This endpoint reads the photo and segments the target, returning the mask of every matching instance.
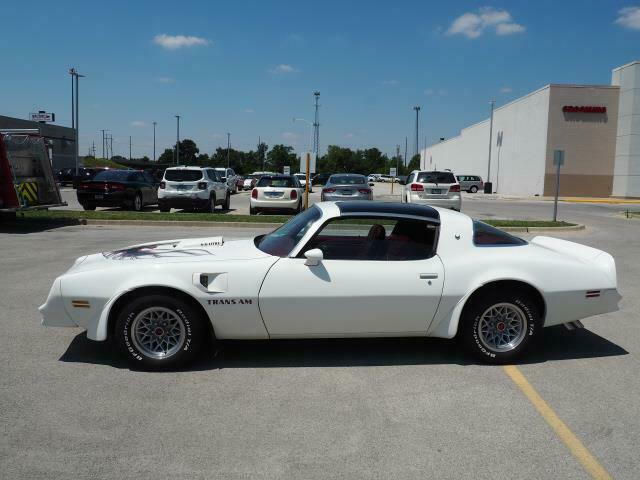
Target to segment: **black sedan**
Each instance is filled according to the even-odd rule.
[[[157,204],[158,200],[157,195],[158,182],[152,176],[146,172],[131,170],[106,170],[95,175],[91,180],[83,181],[78,184],[77,193],[78,200],[85,210],[93,210],[97,207],[120,207],[140,212],[145,205]]]

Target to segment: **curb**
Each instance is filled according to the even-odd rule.
[[[134,226],[167,226],[176,227],[180,226],[187,227],[213,227],[258,228],[272,229],[283,225],[280,223],[254,222],[225,222],[203,221],[168,221],[164,220],[152,221],[126,220],[106,220],[78,218],[79,224],[84,225],[107,226],[111,225]]]
[[[107,226],[113,225],[132,226],[156,226],[187,227],[213,227],[236,228],[259,228],[272,229],[280,227],[282,223],[242,222],[223,222],[201,221],[148,221],[126,220],[106,220],[88,219],[80,218],[78,222],[82,225]],[[495,227],[507,232],[515,232],[526,233],[568,231],[582,230],[586,229],[584,225],[573,225],[575,226],[555,227]]]

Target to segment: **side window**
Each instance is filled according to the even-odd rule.
[[[220,176],[218,171],[211,169],[208,171],[210,179],[215,182],[220,182]]]
[[[145,180],[145,179],[142,174],[143,173],[137,172],[135,173],[134,173],[132,177],[133,181],[138,182],[144,182]]]
[[[400,261],[426,259],[434,255],[437,227],[425,221],[401,218],[341,218],[330,221],[313,237],[301,252],[301,258],[304,252],[311,249],[318,248],[322,250],[324,258],[328,260],[365,260]]]
[[[409,184],[413,182],[415,177],[415,173],[411,173],[413,174],[410,174],[406,181],[406,184]]]
[[[227,174],[227,176],[235,176],[235,171],[234,173],[233,169],[228,169]]]
[[[528,244],[525,240],[498,229],[483,222],[475,220],[473,222],[473,241],[475,246],[518,246]]]

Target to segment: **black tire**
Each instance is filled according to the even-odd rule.
[[[203,318],[192,306],[178,298],[162,295],[153,294],[140,297],[127,304],[118,314],[115,329],[115,341],[118,351],[133,368],[146,370],[171,370],[187,365],[198,354],[209,334]],[[145,317],[144,311],[151,313],[151,309],[165,314],[164,318],[149,319]],[[170,344],[167,335],[169,327],[176,333],[178,340],[173,337],[174,344]],[[157,354],[153,354],[153,349],[157,349]],[[148,344],[146,339],[152,338]],[[163,339],[158,343],[157,338]]]
[[[209,199],[209,202],[206,208],[206,211],[209,213],[215,213],[216,199],[215,193],[212,193]]]
[[[225,201],[222,206],[223,209],[228,211],[230,208],[230,194],[228,191],[225,200]]]
[[[96,210],[96,205],[94,204],[83,204],[82,206],[85,211],[92,211]]]
[[[250,215],[257,215],[258,211],[256,208],[252,207],[250,207],[250,212],[249,210]]]
[[[170,212],[171,208],[168,206],[164,205],[160,205],[159,208],[160,212],[161,212],[165,213]]]
[[[542,333],[542,321],[539,310],[535,302],[523,292],[508,290],[504,291],[489,291],[476,296],[464,308],[460,322],[459,331],[460,337],[467,351],[486,363],[500,364],[509,363],[522,356],[537,340]],[[515,328],[516,324],[514,318],[520,326],[519,330]],[[513,334],[513,342],[507,342]],[[491,312],[492,307],[498,309]]]
[[[295,211],[295,214],[299,214],[302,210],[302,200],[299,201],[301,202],[299,202]]]
[[[142,211],[144,204],[142,196],[140,192],[137,192],[134,197],[131,207],[132,210],[138,212]]]
[[[478,187],[476,186],[471,186],[470,191],[472,193],[477,193],[478,189]]]

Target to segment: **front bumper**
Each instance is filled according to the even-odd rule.
[[[59,276],[55,280],[45,303],[39,307],[39,311],[42,317],[41,324],[45,326],[60,327],[76,327],[78,326],[71,318],[65,308],[61,290],[61,280]]]
[[[433,206],[438,207],[452,209],[459,211],[461,210],[462,199],[460,195],[455,195],[451,197],[443,198],[421,198],[417,195],[412,193],[410,196],[410,203]]]

